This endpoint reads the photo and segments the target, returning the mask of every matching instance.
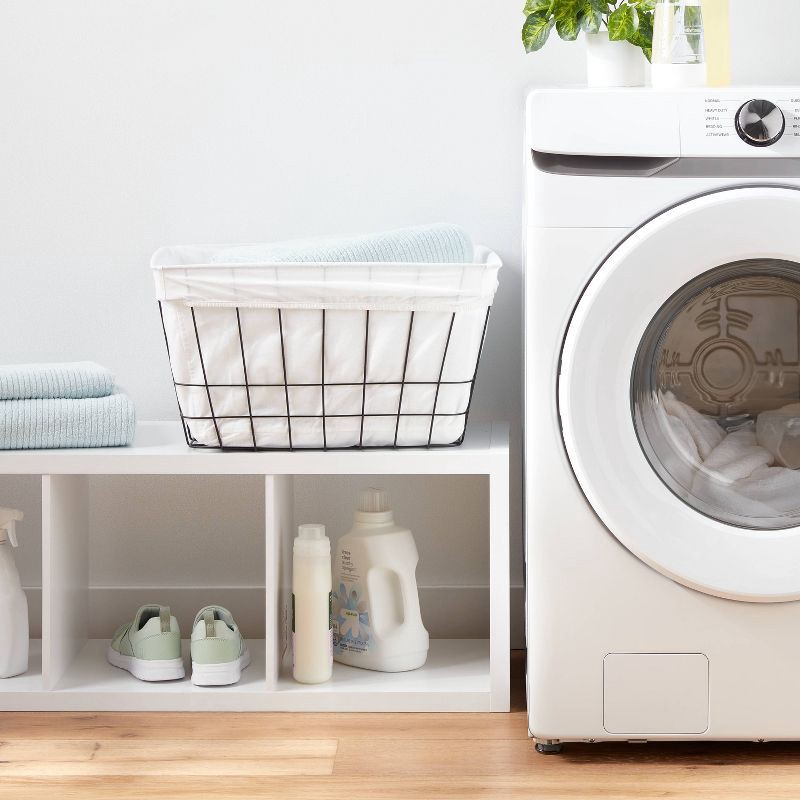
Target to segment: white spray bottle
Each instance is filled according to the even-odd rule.
[[[24,673],[28,668],[29,644],[29,628],[27,600],[22,588],[19,574],[14,560],[13,551],[18,545],[15,527],[16,522],[23,520],[23,512],[0,507],[0,678],[7,678]]]
[[[421,618],[415,571],[418,561],[418,553],[411,530],[395,525],[385,492],[377,489],[368,489],[361,492],[352,530],[339,539],[334,565],[336,598],[334,605],[334,659],[348,665],[386,672],[398,672],[420,668],[426,662],[430,639]]]

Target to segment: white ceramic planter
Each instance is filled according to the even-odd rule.
[[[625,41],[613,41],[609,39],[607,31],[587,34],[587,78],[589,87],[624,87],[641,86],[645,85],[646,59],[641,49]]]

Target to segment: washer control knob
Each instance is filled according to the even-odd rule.
[[[767,147],[777,142],[784,134],[786,125],[784,115],[780,108],[770,101],[762,99],[753,99],[744,104],[736,114],[736,130],[740,137],[748,144],[755,147]]]

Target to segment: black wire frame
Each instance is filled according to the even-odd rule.
[[[457,311],[450,313],[447,333],[436,381],[410,381],[406,379],[416,312],[410,312],[404,351],[403,373],[400,381],[368,381],[368,367],[370,328],[370,311],[365,309],[365,339],[363,358],[363,379],[359,382],[325,382],[326,311],[321,309],[322,333],[320,383],[292,383],[288,382],[282,310],[277,308],[283,382],[275,384],[253,383],[249,381],[239,306],[234,307],[244,384],[209,384],[194,306],[189,306],[204,383],[186,383],[175,380],[162,302],[158,300],[159,312],[180,416],[187,445],[193,448],[229,451],[254,451],[277,452],[301,450],[313,451],[350,450],[432,449],[460,446],[464,441],[479,365],[485,342],[491,307],[486,308],[478,353],[472,376],[466,381],[442,381],[448,355]],[[361,412],[357,414],[331,414],[325,412],[325,390],[329,387],[361,387]],[[218,388],[246,389],[248,415],[215,415],[211,391]],[[276,388],[284,390],[285,414],[263,415],[252,414],[251,393],[252,388]],[[366,413],[366,398],[368,386],[399,386],[399,398],[396,413]],[[327,420],[338,418],[360,419],[358,445],[328,445]],[[258,444],[255,421],[259,419],[281,419],[287,422],[287,443],[285,447],[263,446]],[[295,446],[292,434],[292,419],[318,419],[322,421],[323,447]],[[290,389],[307,388],[321,389],[321,415],[291,415]],[[368,445],[363,443],[365,419],[390,418],[396,420],[392,444]],[[406,417],[431,417],[426,444],[398,444],[401,420]],[[434,397],[431,412],[402,412],[403,397],[407,386],[434,386]],[[248,419],[253,445],[223,445],[219,420]],[[441,386],[467,385],[469,389],[466,406],[462,412],[442,412],[437,410]],[[197,388],[205,391],[210,413],[205,416],[191,416],[184,414],[180,401],[179,388]],[[451,443],[432,443],[435,422],[438,417],[464,417],[464,428],[460,437]],[[198,442],[191,433],[191,422],[212,422],[217,440],[217,445]]]

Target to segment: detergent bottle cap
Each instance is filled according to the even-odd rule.
[[[383,490],[376,488],[368,488],[359,493],[357,510],[355,514],[356,522],[371,524],[385,524],[393,522],[393,515],[389,505],[388,493]]]
[[[326,535],[326,530],[324,524],[314,523],[306,523],[298,526],[298,536],[294,539],[293,550],[296,555],[311,557],[330,557],[330,541]]]
[[[364,513],[384,513],[390,510],[388,502],[388,494],[383,490],[375,488],[368,488],[359,493],[358,511]]]
[[[326,530],[324,525],[316,523],[306,523],[298,526],[298,538],[305,540],[321,540],[325,538]]]

